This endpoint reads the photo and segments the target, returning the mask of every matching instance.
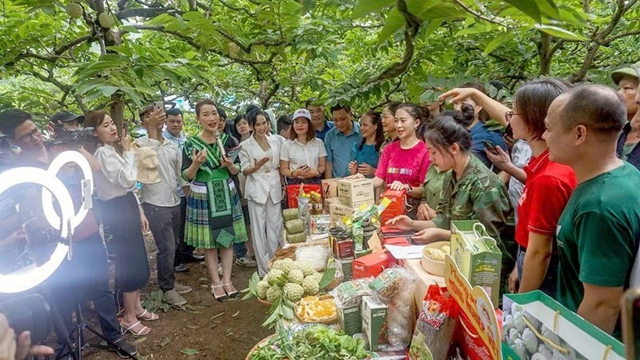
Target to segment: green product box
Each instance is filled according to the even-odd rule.
[[[352,266],[353,258],[349,258],[351,259],[342,259],[340,260],[341,264],[342,267],[341,267],[344,278],[343,281],[349,281],[352,279],[353,275],[353,271]]]
[[[354,250],[356,251],[360,251],[364,250],[364,232],[361,224],[359,223],[354,223],[352,229],[352,236],[354,243]]]
[[[484,227],[480,222],[474,220],[472,221],[452,221],[451,226],[451,254],[456,264],[459,268],[462,274],[469,282],[472,287],[477,286],[483,288],[496,308],[499,303],[500,279],[502,264],[502,254],[497,245],[495,240],[488,235]]]
[[[384,351],[389,347],[387,330],[388,332],[387,315],[388,309],[386,305],[378,301],[375,297],[369,296],[364,296],[362,299],[362,330],[366,348],[371,351]]]
[[[341,328],[345,334],[351,336],[362,333],[362,325],[361,306],[358,302],[357,304],[345,307],[338,307],[338,322]]]
[[[354,251],[355,258],[359,258],[370,254],[372,253],[372,249],[365,249],[367,250],[358,251]]]

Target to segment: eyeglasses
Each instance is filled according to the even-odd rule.
[[[30,141],[34,142],[38,140],[39,140],[40,132],[40,130],[36,127],[30,132],[17,139],[20,141],[25,141],[29,142]]]
[[[512,111],[508,111],[506,112],[505,113],[505,118],[507,122],[510,122],[513,116],[516,115],[520,115]]]

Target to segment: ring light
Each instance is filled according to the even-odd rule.
[[[79,166],[85,179],[89,180],[92,185],[93,179],[90,166],[86,159],[79,152],[73,151],[66,151],[59,154],[51,163],[47,171],[55,176],[63,166],[69,163],[74,163]],[[54,208],[52,195],[50,191],[42,188],[42,202],[45,216],[50,225],[56,230],[60,230],[61,220]],[[79,226],[86,216],[88,211],[83,205],[71,219],[71,226],[72,230]],[[91,194],[93,189],[89,189],[89,197]]]
[[[62,238],[67,238],[86,216],[87,210],[82,208],[76,215],[71,196],[62,182],[55,175],[65,163],[76,163],[83,172],[86,179],[92,184],[91,170],[85,158],[77,152],[64,152],[53,161],[48,171],[32,167],[24,167],[16,168],[0,173],[0,194],[17,185],[27,183],[38,184],[44,187],[42,197],[45,216],[52,227],[60,231]],[[7,275],[0,275],[0,293],[19,293],[35,287],[51,276],[64,260],[69,250],[69,246],[59,242],[49,259],[42,266],[31,265]],[[57,214],[53,206],[53,197],[56,198],[60,211],[60,215]]]

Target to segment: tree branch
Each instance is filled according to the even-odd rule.
[[[280,88],[280,84],[276,82],[273,86],[272,88],[266,96],[265,99],[262,100],[262,108],[265,109],[267,108],[269,103],[271,99],[277,92]]]
[[[640,34],[640,30],[634,30],[636,31],[631,31],[618,34],[610,37],[601,43],[604,45],[606,45],[619,39],[625,37],[638,35]]]
[[[159,8],[151,7],[153,8],[148,8],[126,9],[118,12],[114,15],[120,20],[136,17],[147,18],[152,18],[165,13],[177,14],[181,14],[182,12],[176,9],[172,8]]]
[[[238,11],[246,13],[247,15],[251,17],[255,17],[257,15],[245,8],[241,7],[237,7],[230,4],[224,0],[219,0],[220,3],[226,7],[234,11]]]
[[[470,14],[479,19],[485,21],[498,25],[508,28],[509,28],[509,26],[494,19],[485,16],[475,11],[469,7],[460,0],[454,0],[454,3],[460,7],[465,11]]]

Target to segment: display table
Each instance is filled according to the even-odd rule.
[[[420,259],[412,259],[408,260],[401,260],[401,265],[416,275],[417,279],[414,294],[414,300],[417,309],[421,309],[423,301],[429,286],[433,284],[437,284],[444,287],[445,283],[444,277],[436,276],[428,273],[422,268]]]

